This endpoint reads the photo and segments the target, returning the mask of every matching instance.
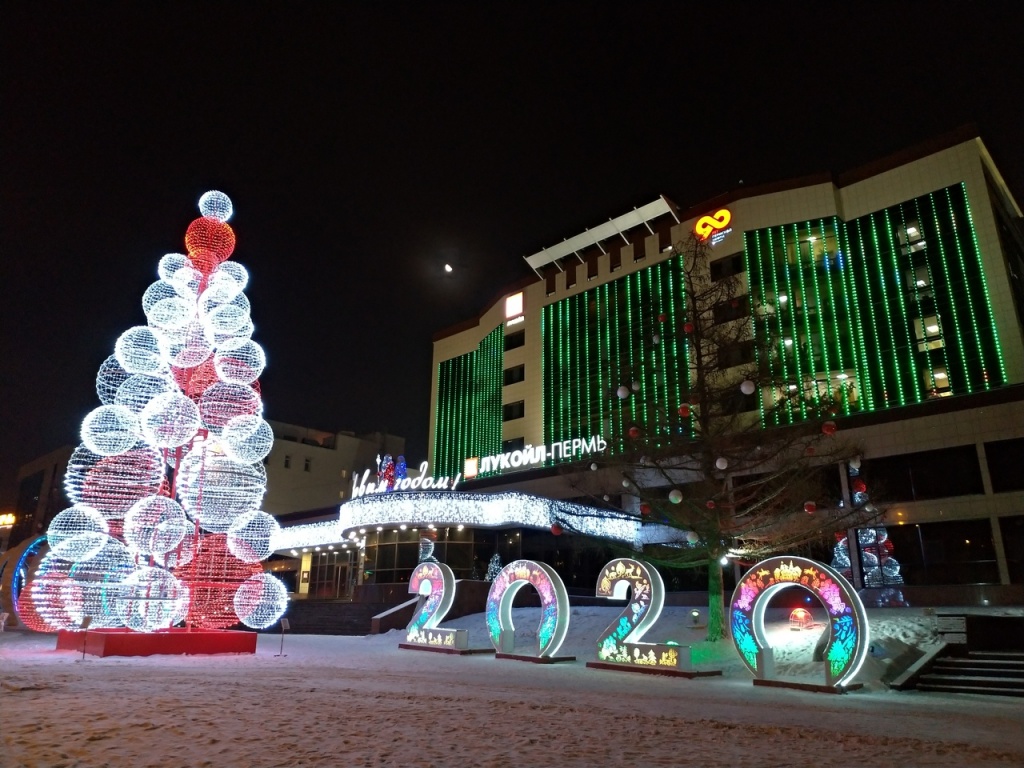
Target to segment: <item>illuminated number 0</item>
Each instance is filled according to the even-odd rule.
[[[567,593],[563,582],[554,569],[545,564],[529,560],[517,560],[506,565],[494,579],[488,595],[486,607],[486,623],[492,643],[498,652],[511,653],[514,648],[514,627],[511,616],[511,608],[515,594],[527,584],[532,584],[540,595],[542,613],[538,631],[539,657],[554,656],[564,640],[569,624],[569,607]]]

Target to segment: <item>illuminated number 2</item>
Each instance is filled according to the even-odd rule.
[[[511,616],[511,609],[514,595],[527,584],[532,584],[540,596],[542,613],[538,631],[539,656],[546,657],[555,655],[564,640],[569,624],[569,611],[568,596],[563,582],[556,572],[548,565],[529,560],[517,560],[506,565],[494,579],[488,595],[486,607],[486,623],[492,643],[498,652],[512,653],[514,646],[514,627]]]
[[[658,571],[634,559],[619,558],[605,564],[597,583],[596,596],[612,599],[626,599],[628,587],[632,589],[631,598],[623,611],[604,631],[598,638],[598,656],[601,661],[632,665],[670,667],[679,667],[679,650],[676,646],[638,642],[659,619],[664,605],[664,583]]]
[[[425,598],[420,601],[410,622],[407,626],[407,642],[426,645],[455,646],[455,630],[436,629],[438,625],[448,612],[453,602],[455,594],[455,577],[450,567],[442,563],[434,562],[425,562],[418,565],[410,578],[409,593],[420,595]]]

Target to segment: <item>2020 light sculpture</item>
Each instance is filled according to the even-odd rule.
[[[266,490],[266,474],[262,462],[272,448],[273,432],[263,417],[258,378],[267,363],[263,349],[253,340],[245,268],[230,259],[236,236],[227,221],[234,209],[228,196],[212,190],[199,199],[200,217],[189,224],[185,237],[187,254],[168,254],[158,262],[158,280],[147,288],[141,301],[147,324],[125,330],[98,371],[96,389],[101,405],[84,417],[80,445],[70,458],[64,486],[73,506],[56,515],[47,533],[50,549],[19,596],[18,614],[30,628],[45,631],[77,628],[85,615],[91,617],[91,627],[123,627],[144,632],[168,628],[183,622],[196,628],[219,629],[241,623],[254,628],[270,627],[286,610],[287,598],[285,587],[258,564],[271,553],[270,539],[279,530],[275,520],[259,509]]]

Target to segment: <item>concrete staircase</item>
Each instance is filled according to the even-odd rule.
[[[927,673],[919,676],[916,681],[917,690],[1024,697],[1024,651],[969,651],[966,656],[947,655],[936,658]]]
[[[357,603],[340,600],[294,600],[289,603],[288,610],[284,617],[290,621],[290,632],[296,634],[344,635],[370,635],[373,617],[394,605],[390,603]]]

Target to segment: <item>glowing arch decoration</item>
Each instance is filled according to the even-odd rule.
[[[454,599],[456,587],[454,573],[448,565],[438,562],[421,562],[414,570],[409,583],[409,593],[419,595],[420,599],[413,616],[406,628],[406,643],[436,648],[464,649],[468,647],[468,632],[464,630],[445,629],[438,626],[450,609]]]
[[[538,645],[538,656],[543,659],[554,659],[566,636],[570,620],[568,596],[563,582],[555,570],[546,564],[530,560],[516,560],[505,566],[494,579],[488,595],[485,612],[486,624],[491,641],[499,655],[514,655],[514,627],[511,612],[514,597],[525,585],[532,585],[539,594],[541,602],[541,619],[537,629]]]
[[[341,505],[338,520],[283,528],[275,538],[272,546],[275,551],[285,551],[295,548],[326,545],[344,541],[349,533],[364,527],[409,525],[466,526],[495,528],[517,526],[548,530],[556,523],[566,531],[619,541],[635,547],[653,543],[671,544],[685,542],[685,532],[659,524],[642,524],[640,516],[539,497],[516,492],[488,493],[466,493],[448,490],[412,491],[372,494],[353,499]]]
[[[827,609],[829,617],[829,637],[824,653],[827,685],[835,687],[848,685],[859,671],[868,653],[869,643],[869,628],[864,606],[851,584],[838,572],[819,562],[795,556],[781,556],[767,559],[753,566],[737,585],[731,600],[731,624],[733,641],[741,659],[757,678],[765,679],[771,677],[773,661],[764,626],[764,616],[772,594],[788,587],[802,587],[817,597]]]
[[[13,592],[14,611],[26,626],[41,631],[79,629],[89,617],[89,630],[122,627],[141,632],[165,631],[183,622],[190,628],[215,630],[240,624],[262,629],[275,623],[287,608],[287,593],[280,581],[264,573],[260,562],[271,554],[270,543],[280,526],[259,508],[266,489],[266,472],[261,462],[273,445],[272,428],[260,417],[264,405],[257,380],[267,361],[263,348],[250,339],[253,329],[245,268],[228,261],[235,249],[235,232],[226,222],[234,210],[225,194],[212,190],[200,199],[200,218],[191,222],[185,234],[187,254],[167,254],[158,262],[158,280],[147,287],[140,302],[148,324],[130,327],[118,339],[96,376],[96,392],[101,404],[87,415],[81,427],[82,444],[72,453],[65,475],[65,491],[73,506],[54,517],[48,532],[49,552],[42,555],[46,539],[28,549],[17,565],[20,581],[0,593]],[[7,569],[7,559],[0,559],[0,575]],[[22,566],[34,552],[30,568]]]
[[[630,558],[617,558],[604,566],[597,582],[595,596],[613,599],[627,599],[627,591],[632,590],[629,600],[623,611],[598,637],[598,658],[603,662],[644,667],[658,667],[676,670],[680,665],[680,647],[676,645],[641,643],[641,638],[659,620],[664,604],[664,584],[659,572],[646,564]]]

